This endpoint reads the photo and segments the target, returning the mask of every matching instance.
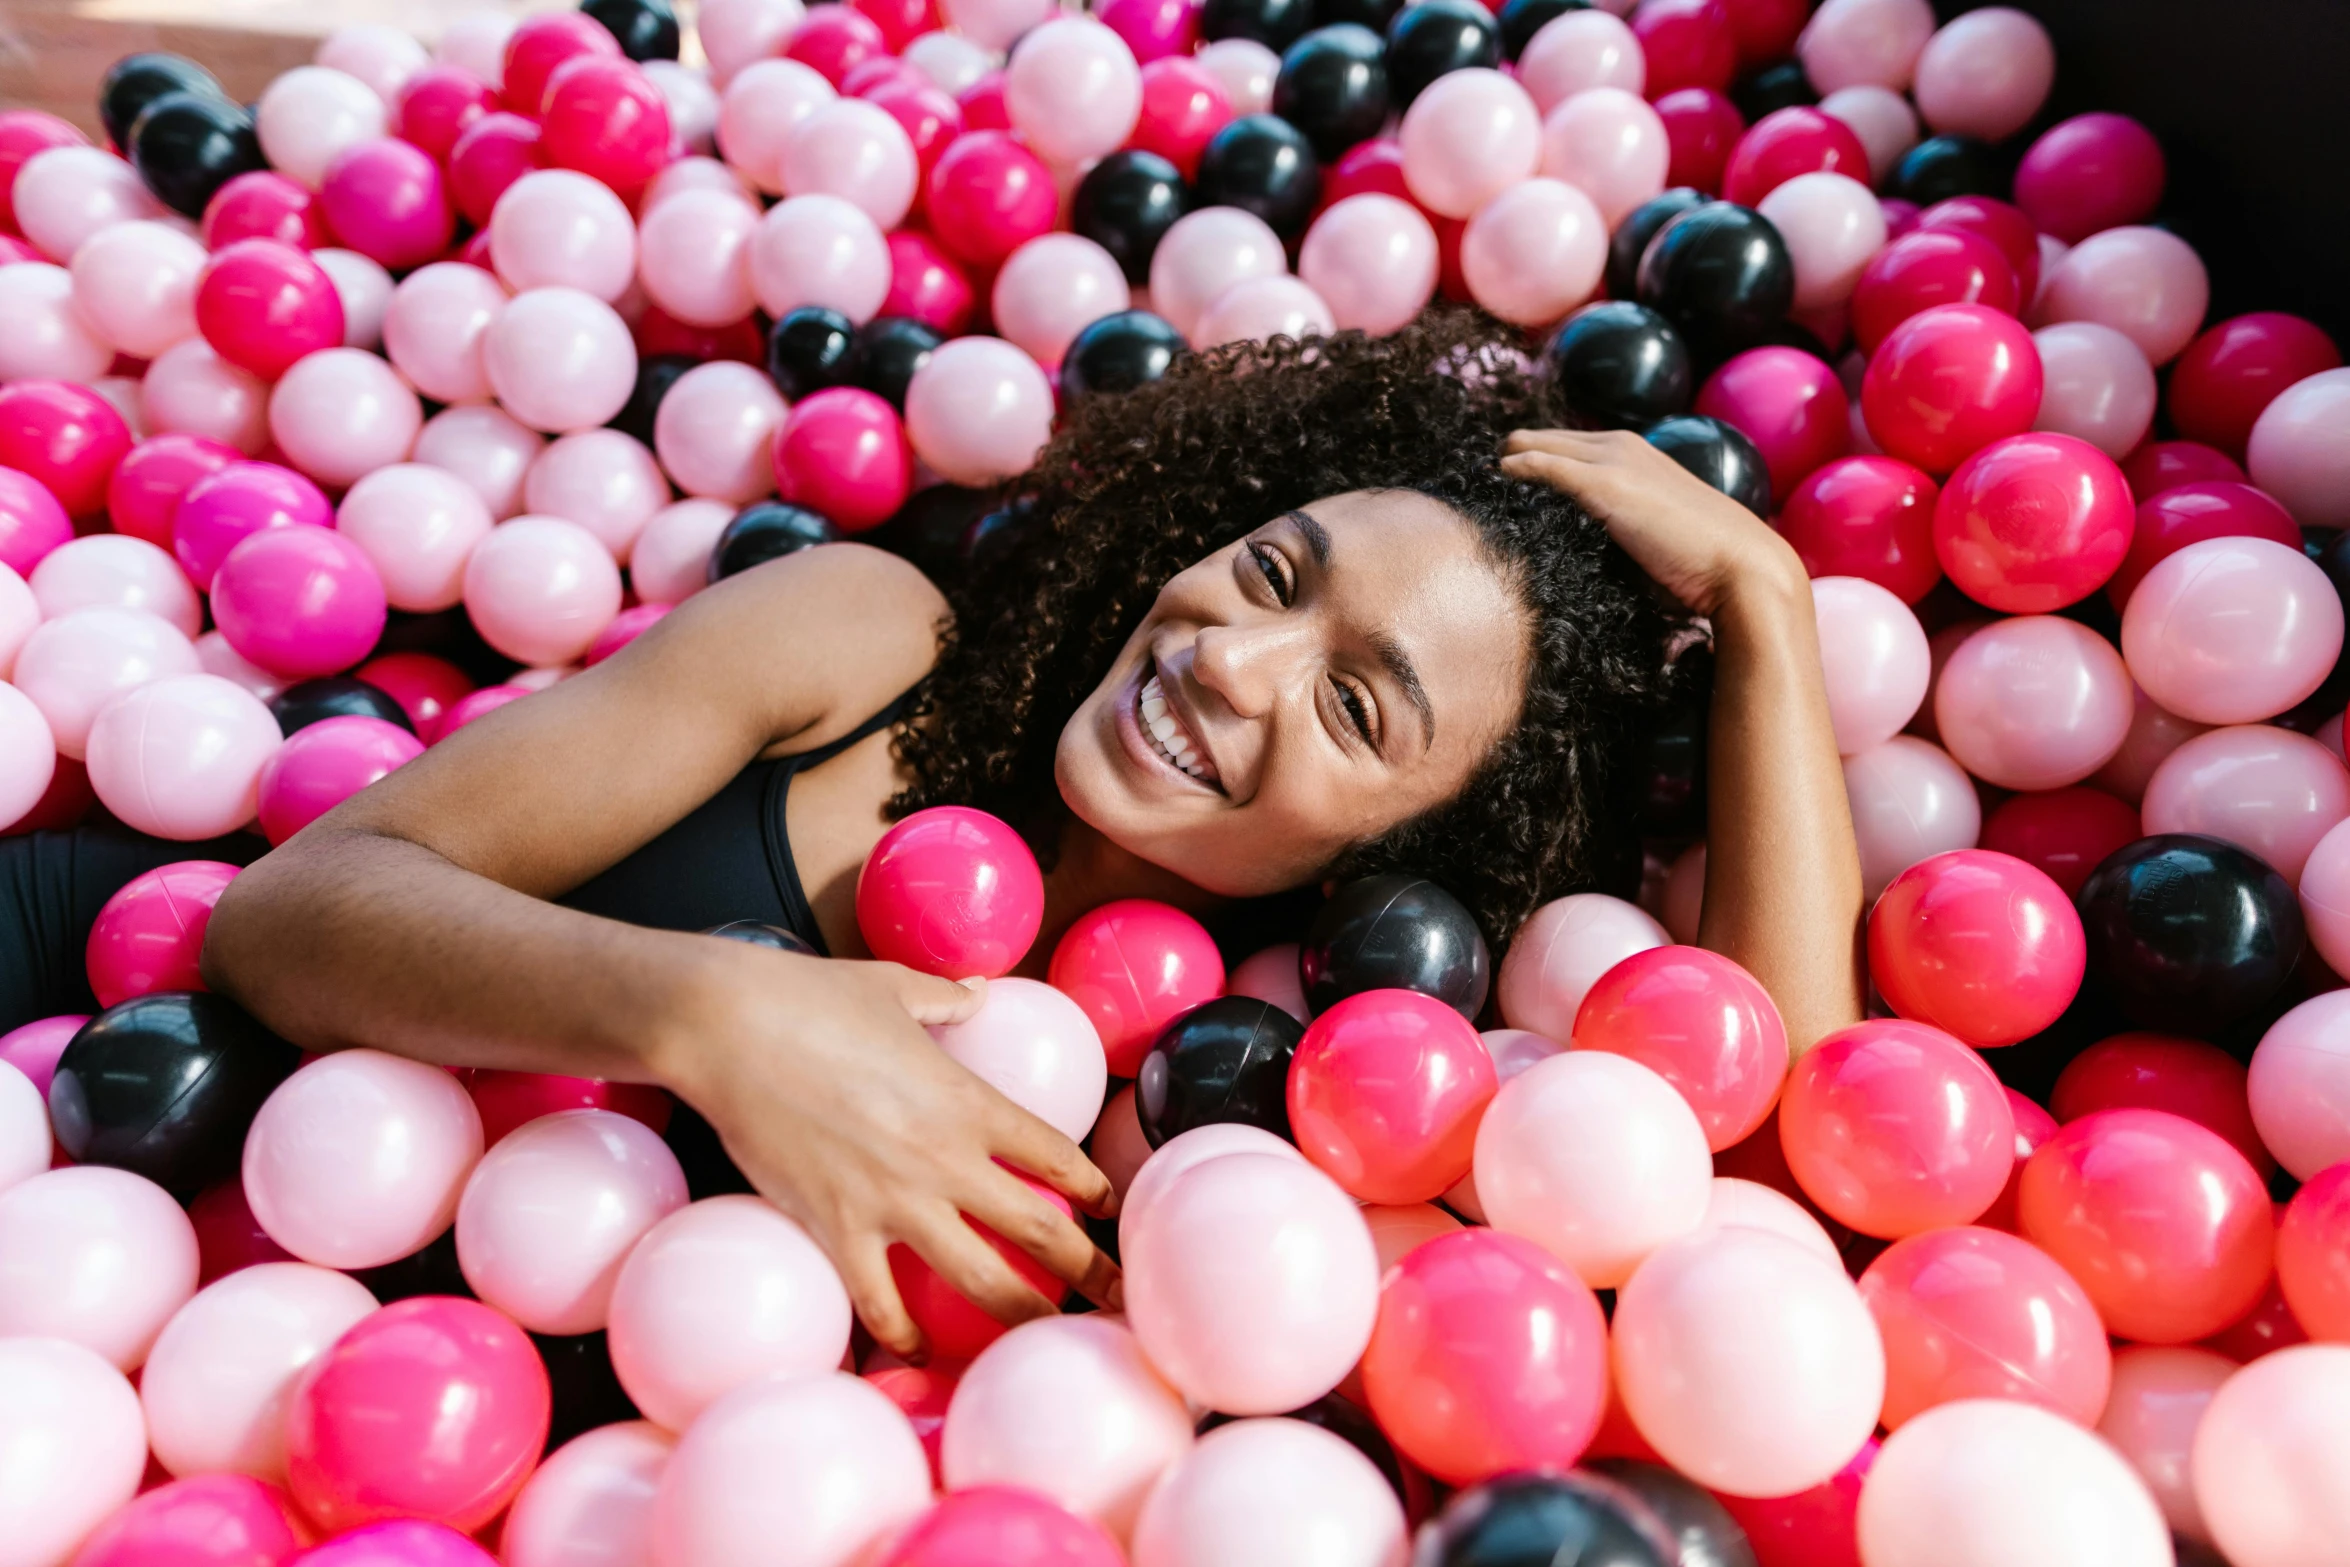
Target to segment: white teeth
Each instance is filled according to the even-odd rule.
[[[1141,690],[1138,706],[1143,725],[1161,752],[1171,764],[1193,777],[1204,777],[1204,769],[1199,762],[1199,754],[1191,737],[1182,728],[1169,709],[1158,677],[1152,676]]]

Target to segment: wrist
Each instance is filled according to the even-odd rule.
[[[1807,622],[1814,612],[1810,581],[1798,554],[1773,531],[1732,562],[1720,577],[1713,614],[1774,618],[1799,612]]]

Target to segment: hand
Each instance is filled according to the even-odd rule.
[[[1065,1136],[1010,1101],[939,1049],[922,1026],[966,1020],[985,997],[981,982],[959,984],[888,963],[825,960],[742,948],[712,956],[729,966],[713,990],[716,1012],[667,1051],[669,1082],[713,1123],[730,1155],[759,1192],[807,1228],[833,1259],[859,1316],[881,1345],[904,1358],[920,1354],[922,1341],[892,1279],[886,1255],[893,1242],[911,1246],[951,1285],[998,1320],[1017,1323],[1057,1310],[964,1221],[977,1218],[1089,1298],[1114,1309],[1118,1305],[1119,1273],[1074,1221],[1037,1196],[1004,1166],[1013,1166],[1063,1193],[1084,1212],[1107,1216],[1115,1201],[1110,1183]]]
[[[1511,476],[1544,482],[1576,498],[1597,518],[1638,565],[1689,610],[1712,616],[1731,592],[1758,581],[1782,587],[1802,587],[1806,576],[1792,548],[1763,520],[1684,469],[1669,456],[1630,431],[1549,431],[1516,431],[1508,437],[1501,468]]]

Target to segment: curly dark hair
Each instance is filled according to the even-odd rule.
[[[1065,810],[1054,784],[1054,754],[1061,731],[1172,575],[1293,508],[1351,490],[1406,489],[1443,502],[1465,518],[1523,597],[1531,626],[1531,662],[1519,720],[1458,797],[1349,852],[1333,876],[1406,869],[1437,881],[1463,900],[1498,947],[1542,900],[1599,885],[1619,886],[1626,855],[1637,876],[1629,756],[1666,694],[1668,650],[1679,626],[1645,578],[1579,503],[1549,487],[1504,476],[1497,462],[1510,429],[1554,422],[1514,333],[1468,311],[1434,310],[1400,333],[1235,344],[1186,357],[1162,380],[1131,392],[1082,399],[1022,485],[1018,534],[956,590],[938,664],[914,692],[897,745],[915,781],[890,802],[894,814],[949,802],[980,807],[1012,821],[1048,859]]]

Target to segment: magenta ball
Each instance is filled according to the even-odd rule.
[[[1992,442],[1962,463],[1943,487],[1936,507],[1934,533],[1937,557],[1953,584],[1975,601],[2012,614],[2042,614],[2079,601],[2104,584],[2129,552],[2135,512],[2128,485],[2113,460],[2080,438],[2037,432]]]
[[[213,582],[212,606],[216,621],[232,647],[256,665],[289,679],[313,678],[346,670],[364,658],[383,631],[388,607],[382,580],[364,550],[332,529],[298,527],[267,530],[248,538],[229,552]]]
[[[26,473],[0,465],[0,563],[27,577],[46,554],[75,537],[70,518],[49,489]]]
[[[240,461],[236,450],[205,437],[178,433],[165,433],[145,439],[125,456],[109,482],[107,508],[116,531],[171,549],[177,508],[192,486]]]
[[[1099,20],[1122,39],[1138,62],[1145,65],[1162,58],[1190,56],[1198,40],[1201,7],[1193,0],[1104,0],[1095,13]]]
[[[1849,399],[1832,369],[1818,357],[1793,347],[1762,347],[1737,355],[1713,374],[1701,389],[1694,411],[1730,423],[1755,443],[1769,470],[1772,496],[1789,498],[1813,471],[1846,453],[1850,440]]]
[[[209,592],[222,560],[238,543],[257,532],[297,525],[328,527],[334,522],[334,511],[319,488],[305,476],[271,462],[237,462],[190,486],[174,511],[170,539],[176,560],[194,583]]]
[[[2166,180],[2166,165],[2160,144],[2144,125],[2123,115],[2095,111],[2062,121],[2035,140],[2016,169],[2015,200],[2039,228],[2070,245],[2103,230],[2146,220],[2159,204]]]
[[[90,387],[62,381],[31,379],[0,386],[0,469],[15,469],[45,487],[71,517],[92,516],[102,510],[111,473],[132,445],[131,433],[117,408]]]
[[[260,775],[258,809],[263,832],[274,847],[344,800],[422,753],[424,746],[411,732],[383,720],[358,715],[324,719],[297,732],[272,757]]]
[[[958,259],[984,268],[998,265],[1024,242],[1052,229],[1059,203],[1049,167],[1005,131],[974,131],[955,138],[929,173],[926,193],[928,216],[941,244]]]
[[[2188,546],[2159,563],[2139,582],[2122,617],[2122,648],[2132,676],[2162,708],[2196,722],[2221,725],[2254,722],[2284,712],[2314,693],[2332,668],[2343,642],[2343,608],[2324,573],[2299,550],[2260,537],[2221,537]]]
[[[74,1567],[278,1567],[301,1551],[301,1537],[290,1499],[276,1486],[244,1474],[204,1474],[169,1482],[143,1494],[99,1527],[73,1557]]]
[[[905,502],[912,480],[912,453],[897,413],[884,398],[859,388],[836,387],[817,392],[792,408],[777,432],[773,454],[777,493],[782,499],[817,511],[845,532],[859,532],[889,519]]]
[[[266,380],[274,380],[305,355],[342,344],[345,326],[341,301],[330,278],[308,252],[272,239],[243,240],[213,254],[196,287],[195,310],[198,327],[205,340],[227,361]]]
[[[426,152],[407,141],[387,137],[349,147],[328,166],[319,191],[320,206],[335,235],[348,247],[394,271],[403,272],[434,259],[448,248],[454,231],[454,217],[439,166]]]
[[[163,866],[132,879],[106,901],[92,927],[84,956],[91,988],[101,1007],[156,991],[205,991],[198,964],[212,908],[237,872],[236,866],[214,861],[192,860]]]
[[[992,815],[950,805],[916,812],[885,833],[859,874],[855,898],[859,928],[875,957],[946,977],[1001,976],[1015,967],[1036,938],[1043,917],[1043,884],[1033,853],[1014,830]]]
[[[1934,716],[1942,742],[1971,775],[2002,788],[2031,791],[2058,788],[2082,781],[2113,757],[2128,734],[2132,716],[2131,672],[2109,642],[2073,621],[2043,614],[1996,622],[1965,639],[1944,667],[1934,687]]]

